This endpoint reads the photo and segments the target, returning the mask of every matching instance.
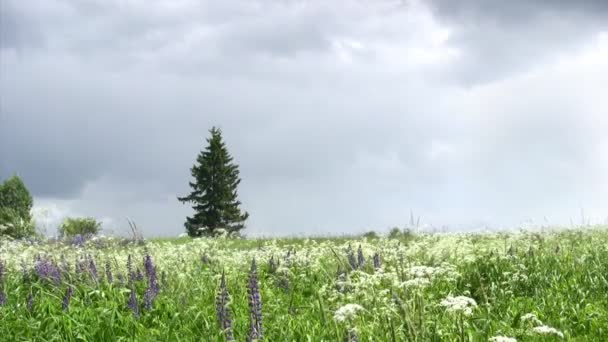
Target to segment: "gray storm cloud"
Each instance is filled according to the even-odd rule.
[[[608,36],[605,25],[608,14],[604,2],[571,2],[515,1],[485,6],[478,2],[418,1],[337,2],[212,1],[10,1],[3,1],[0,24],[0,178],[18,172],[30,187],[39,205],[55,208],[54,222],[66,215],[92,215],[106,220],[106,229],[123,230],[126,216],[135,219],[151,235],[175,235],[183,232],[182,223],[189,210],[174,199],[188,191],[189,170],[212,125],[222,126],[229,148],[242,169],[241,199],[251,216],[248,232],[252,234],[347,233],[406,224],[411,208],[433,226],[515,225],[527,219],[564,223],[577,216],[581,207],[597,222],[606,219],[608,198],[608,106],[601,90],[608,81]]]

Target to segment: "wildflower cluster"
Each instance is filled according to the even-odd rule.
[[[477,307],[477,303],[474,299],[464,296],[460,296],[452,297],[454,296],[449,296],[442,300],[440,304],[441,305],[446,308],[447,312],[457,313],[461,313],[465,315],[465,316],[469,316],[473,314],[473,309]]]

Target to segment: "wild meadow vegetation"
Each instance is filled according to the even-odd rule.
[[[248,239],[211,238],[137,241],[104,238],[36,241],[2,240],[0,250],[0,341],[223,341],[227,340],[308,341],[608,341],[608,230],[604,227],[555,231],[479,234],[404,234],[390,238]]]

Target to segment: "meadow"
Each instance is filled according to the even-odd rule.
[[[225,239],[184,239],[152,240],[137,243],[114,238],[77,239],[73,241],[0,241],[0,341],[224,341],[228,340],[305,341],[608,341],[608,227],[526,232],[473,234],[406,234],[393,238]]]

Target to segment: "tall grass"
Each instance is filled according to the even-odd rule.
[[[6,302],[0,308],[0,341],[225,341],[228,335],[218,320],[218,293],[221,276],[225,273],[225,288],[231,300],[227,301],[235,341],[244,341],[251,333],[252,259],[257,262],[255,273],[261,304],[261,316],[265,341],[486,341],[503,336],[522,341],[548,341],[562,339],[576,341],[608,341],[608,231],[601,228],[538,233],[414,235],[406,238],[217,240],[205,239],[183,241],[159,240],[142,244],[124,245],[112,240],[87,241],[82,247],[59,243],[0,242],[0,257],[4,270],[0,280],[0,292],[6,293]],[[154,282],[149,274],[150,261],[154,264]],[[52,267],[58,268],[59,279],[44,274],[54,274]],[[67,306],[64,302],[70,287],[72,291]],[[136,315],[132,309],[135,299],[139,311]],[[131,271],[127,266],[129,254],[132,259]],[[379,265],[373,264],[377,252]]]

